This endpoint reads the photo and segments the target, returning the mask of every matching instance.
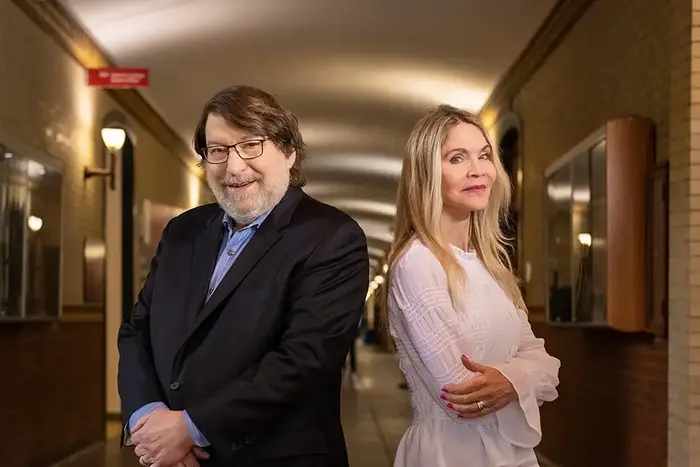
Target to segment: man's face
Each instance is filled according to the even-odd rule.
[[[228,125],[224,118],[215,114],[210,114],[207,119],[205,130],[207,148],[219,155],[225,155],[226,148],[213,148],[217,146],[230,146],[237,143],[248,142],[237,146],[239,153],[233,147],[229,151],[228,161],[223,163],[214,163],[207,161],[205,165],[206,179],[219,205],[240,225],[246,225],[270,210],[282,199],[288,188],[290,179],[289,172],[295,161],[296,152],[286,155],[272,142],[259,135],[247,134]],[[244,159],[240,156],[258,155],[261,150],[262,154],[255,158]]]

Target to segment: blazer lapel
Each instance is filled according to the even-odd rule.
[[[203,308],[210,282],[217,260],[224,233],[226,228],[223,224],[223,212],[221,212],[209,220],[206,230],[200,233],[195,241],[193,249],[192,268],[192,292],[189,303],[187,317],[187,329],[191,330],[198,312]]]
[[[248,244],[240,254],[208,301],[201,306],[201,311],[197,314],[192,328],[192,334],[201,325],[222,302],[231,295],[249,272],[267,252],[282,236],[281,230],[289,223],[293,209],[301,198],[303,192],[297,188],[290,188],[285,196],[260,226]],[[209,280],[215,266],[216,258],[215,254],[214,263],[206,270],[207,276],[203,292],[205,297]],[[218,253],[219,242],[215,245]],[[206,246],[203,254],[207,254]]]

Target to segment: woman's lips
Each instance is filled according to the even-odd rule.
[[[486,190],[486,186],[484,185],[475,185],[462,190],[469,193],[482,193]]]

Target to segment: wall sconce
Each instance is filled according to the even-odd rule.
[[[109,167],[105,168],[85,167],[84,176],[86,180],[96,176],[109,178],[109,186],[111,190],[115,190],[115,180],[116,158],[117,154],[122,148],[126,140],[126,131],[121,127],[117,125],[112,125],[103,127],[101,131],[101,136],[103,143],[109,152]]]
[[[592,244],[592,237],[590,233],[581,233],[579,234],[578,235],[578,239],[579,243],[583,246],[590,247]]]
[[[41,229],[43,225],[43,221],[41,218],[31,215],[30,214],[27,221],[28,227],[32,232],[36,232],[40,230]]]

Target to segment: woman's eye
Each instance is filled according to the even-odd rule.
[[[453,156],[450,160],[451,163],[455,164],[461,162],[463,159],[464,158],[460,155],[455,155],[457,156]]]
[[[490,159],[490,154],[486,153],[482,153],[479,157],[481,159],[487,160]]]

